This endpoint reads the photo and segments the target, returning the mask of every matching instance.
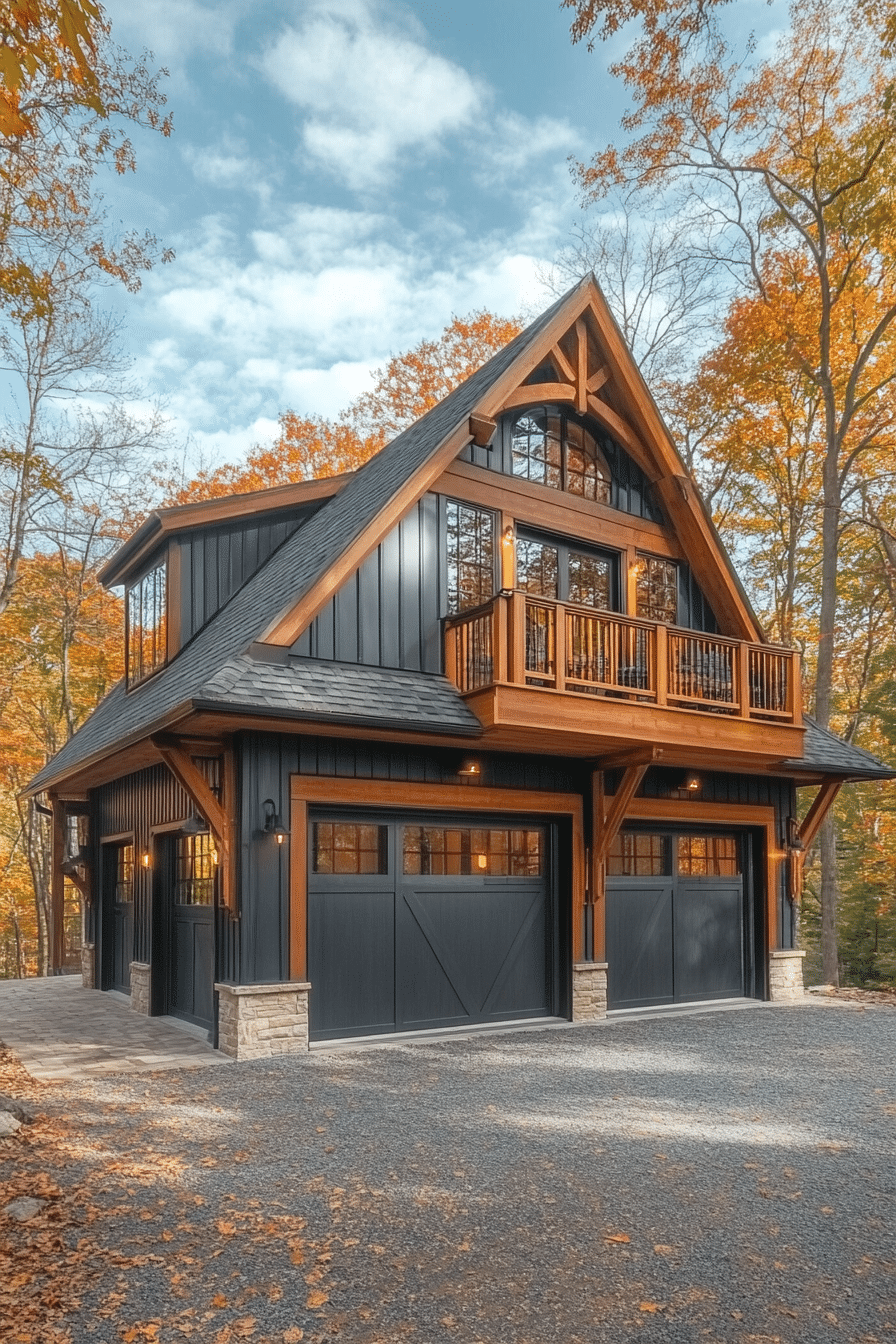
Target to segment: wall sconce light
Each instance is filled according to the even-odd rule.
[[[272,798],[268,798],[263,801],[264,818],[262,829],[264,833],[274,835],[279,845],[283,844],[288,834],[282,824],[276,809],[276,804]]]
[[[798,852],[803,852],[805,848],[804,843],[800,835],[798,823],[794,817],[788,817],[786,822],[787,836],[787,846],[788,850]]]
[[[195,836],[207,833],[209,828],[206,820],[197,814],[193,813],[183,824],[180,829],[181,836]]]
[[[148,869],[150,867],[151,857],[149,851],[144,851],[141,856],[141,862],[143,867]]]
[[[480,779],[482,771],[481,764],[475,759],[468,758],[463,761],[457,772],[459,776],[467,780]]]
[[[688,773],[685,777],[682,786],[683,789],[692,794],[700,791],[702,787],[702,781],[699,775],[695,773]]]
[[[215,866],[217,866],[219,862],[219,856],[217,848],[212,847],[210,851],[210,855],[211,863]]]
[[[642,576],[646,571],[647,566],[646,561],[643,557],[638,557],[630,564],[629,569],[630,574],[635,578]]]
[[[512,547],[514,542],[514,529],[512,525],[508,525],[504,530],[502,537],[502,544],[506,547]]]

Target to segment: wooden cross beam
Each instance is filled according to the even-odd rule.
[[[598,833],[595,837],[595,855],[599,863],[605,863],[609,849],[624,820],[628,807],[639,787],[649,766],[649,761],[628,765],[625,769],[616,792],[604,816],[596,818]]]
[[[821,827],[843,784],[842,780],[828,779],[823,782],[804,819],[799,829],[799,837],[802,842],[804,854],[811,847]]]

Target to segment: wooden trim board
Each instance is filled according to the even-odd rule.
[[[307,832],[309,807],[321,805],[414,810],[515,813],[569,818],[572,825],[572,962],[582,961],[584,936],[583,920],[585,876],[584,862],[583,801],[581,795],[451,784],[436,784],[295,775],[291,776],[290,854],[289,973],[291,980],[307,979]]]

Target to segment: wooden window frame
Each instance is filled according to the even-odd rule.
[[[581,795],[477,786],[474,791],[464,784],[439,784],[293,775],[290,784],[289,975],[291,982],[306,982],[307,974],[308,818],[309,807],[357,808],[470,813],[522,814],[569,821],[572,829],[572,962],[581,961],[584,954],[583,942],[585,889],[585,867],[583,799]]]
[[[444,617],[452,617],[477,608],[475,606],[451,611],[450,606],[449,571],[450,565],[448,525],[448,510],[451,505],[491,516],[492,522],[492,592],[480,605],[485,605],[496,596],[501,586],[502,556],[502,540],[499,530],[501,523],[501,512],[492,506],[444,494],[439,496],[440,567],[443,576],[440,606]]]

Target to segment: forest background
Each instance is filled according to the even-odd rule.
[[[587,212],[583,228],[543,277],[545,290],[558,292],[593,269],[733,555],[769,638],[801,649],[809,701],[822,722],[889,761],[896,761],[896,137],[892,14],[874,2],[801,4],[761,58],[750,44],[738,55],[724,33],[725,0],[562,0],[571,15],[573,40],[597,43],[632,34],[613,71],[632,99],[620,148],[605,146],[574,168]],[[334,418],[282,411],[278,439],[224,466],[175,468],[169,429],[159,408],[133,410],[136,392],[102,293],[110,284],[134,291],[149,268],[172,259],[151,234],[113,234],[97,191],[105,173],[134,170],[133,128],[171,134],[159,78],[148,58],[135,60],[115,46],[107,17],[92,0],[4,0],[0,60],[0,362],[12,390],[0,458],[0,978],[47,972],[50,832],[44,814],[19,791],[121,676],[123,603],[98,585],[95,573],[112,550],[154,506],[351,470],[441,398],[519,330],[524,319],[477,311],[392,359],[373,375],[371,388]],[[846,788],[808,873],[801,923],[809,979],[868,985],[896,983],[896,789],[887,783]],[[68,890],[67,947],[74,958],[80,925],[77,889]]]

